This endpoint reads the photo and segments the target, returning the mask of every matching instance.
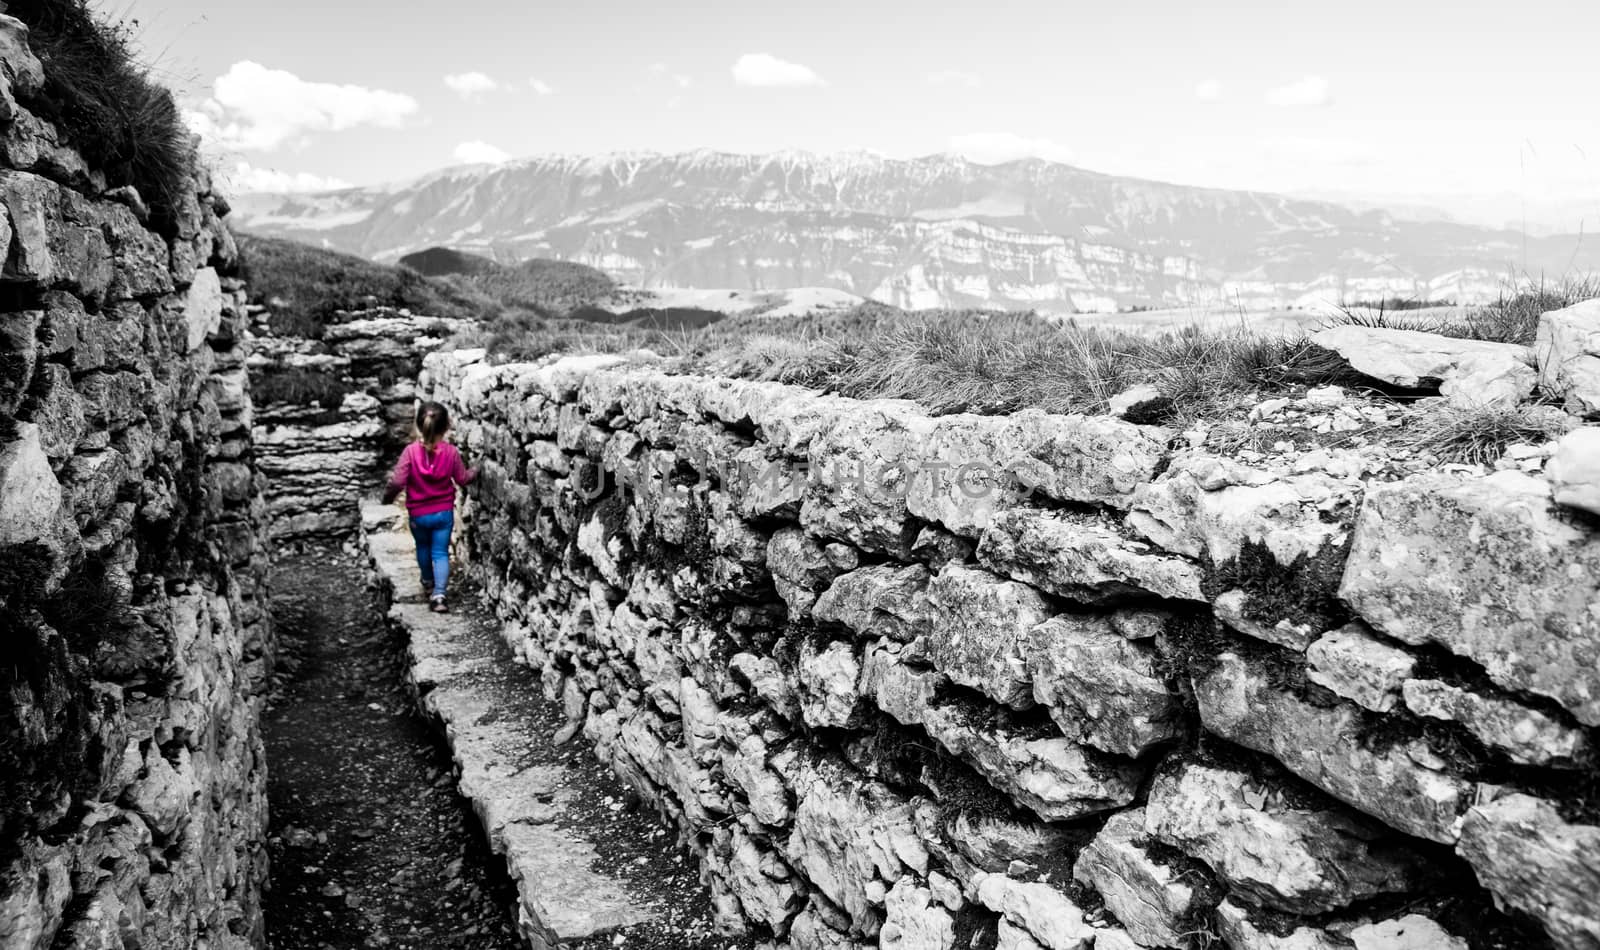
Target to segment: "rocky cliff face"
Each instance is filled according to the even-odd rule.
[[[322,328],[317,339],[274,334],[267,309],[252,306],[254,342],[248,364],[252,387],[261,404],[254,416],[253,436],[262,471],[268,478],[266,493],[273,541],[282,542],[346,536],[359,528],[357,500],[376,489],[410,435],[422,358],[456,334],[475,329],[474,321],[420,316],[387,308],[340,313],[337,321]]]
[[[488,254],[504,260],[551,257],[590,263],[629,283],[650,287],[715,287],[761,290],[813,286],[838,289],[905,307],[994,307],[1064,312],[1218,303],[1255,309],[1400,296],[1469,302],[1498,292],[1507,273],[1560,273],[1596,260],[1575,238],[1537,238],[1449,223],[1406,221],[1327,203],[1120,178],[1035,159],[988,167],[942,155],[904,162],[864,156],[695,154],[532,159],[489,169],[451,169],[404,185],[356,189],[311,196],[252,196],[240,204],[241,227],[388,260],[435,245]]]
[[[1234,950],[1527,947],[1594,948],[1600,941],[1595,726],[1600,723],[1600,543],[1577,458],[1595,428],[1509,456],[1495,471],[1416,458],[1395,465],[1383,445],[1338,453],[1285,440],[1270,452],[1197,448],[1174,432],[1103,416],[928,416],[909,402],[848,400],[781,385],[667,375],[600,356],[494,367],[470,351],[428,357],[426,389],[459,411],[461,438],[484,472],[462,519],[473,569],[502,619],[504,636],[603,759],[675,823],[711,887],[723,924],[807,950],[867,947],[1083,949],[1228,946]],[[1296,417],[1308,433],[1390,426],[1390,407],[1334,390],[1261,407],[1257,427]]]
[[[232,276],[234,241],[219,217],[227,209],[202,173],[188,184],[172,228],[162,234],[146,227],[140,198],[127,190],[104,195],[104,179],[58,142],[52,126],[20,105],[40,74],[22,23],[0,15],[0,247],[6,248],[0,279],[0,625],[6,643],[0,670],[0,944],[8,948],[196,947],[241,948],[263,945],[260,892],[265,875],[265,772],[257,714],[273,651],[266,588],[267,559],[259,539],[264,510],[252,444],[242,287]]]

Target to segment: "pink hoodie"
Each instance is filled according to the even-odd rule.
[[[453,509],[457,485],[467,485],[477,476],[476,469],[466,469],[455,446],[441,441],[430,453],[421,442],[413,442],[404,449],[391,477],[385,497],[390,500],[401,491],[405,493],[408,513],[414,517]]]

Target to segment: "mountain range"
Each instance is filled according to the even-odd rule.
[[[1577,235],[1541,236],[1272,194],[1193,187],[1110,175],[1034,158],[987,166],[946,154],[902,161],[869,155],[694,153],[531,158],[498,165],[455,167],[404,183],[312,194],[244,195],[234,202],[235,225],[251,233],[288,238],[389,262],[434,245],[479,254],[507,263],[541,257],[581,262],[638,288],[723,288],[760,291],[800,287],[833,288],[906,308],[992,307],[1066,313],[1154,307],[1227,306],[1258,310],[1394,297],[1467,303],[1497,296],[1512,276],[1555,276],[1600,265],[1600,248]]]

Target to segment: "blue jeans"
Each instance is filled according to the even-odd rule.
[[[416,547],[416,554],[421,574],[421,581],[424,593],[432,597],[445,597],[449,571],[449,544],[453,527],[453,511],[446,510],[410,518],[409,525]]]

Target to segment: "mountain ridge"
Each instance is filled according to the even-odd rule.
[[[1578,259],[1578,236],[1539,237],[1447,221],[1411,221],[1377,210],[1358,211],[1334,202],[1121,177],[1036,158],[989,166],[944,154],[901,160],[867,153],[823,154],[795,151],[754,155],[702,150],[673,154],[643,152],[535,156],[498,165],[454,166],[401,183],[308,195],[245,196],[236,202],[236,216],[245,230],[316,243],[386,261],[436,244],[509,262],[532,257],[561,258],[600,268],[625,283],[646,287],[723,287],[759,290],[801,286],[831,287],[903,307],[980,306],[1065,312],[1228,303],[1255,309],[1393,296],[1466,301],[1493,296],[1514,271],[1559,272]]]

